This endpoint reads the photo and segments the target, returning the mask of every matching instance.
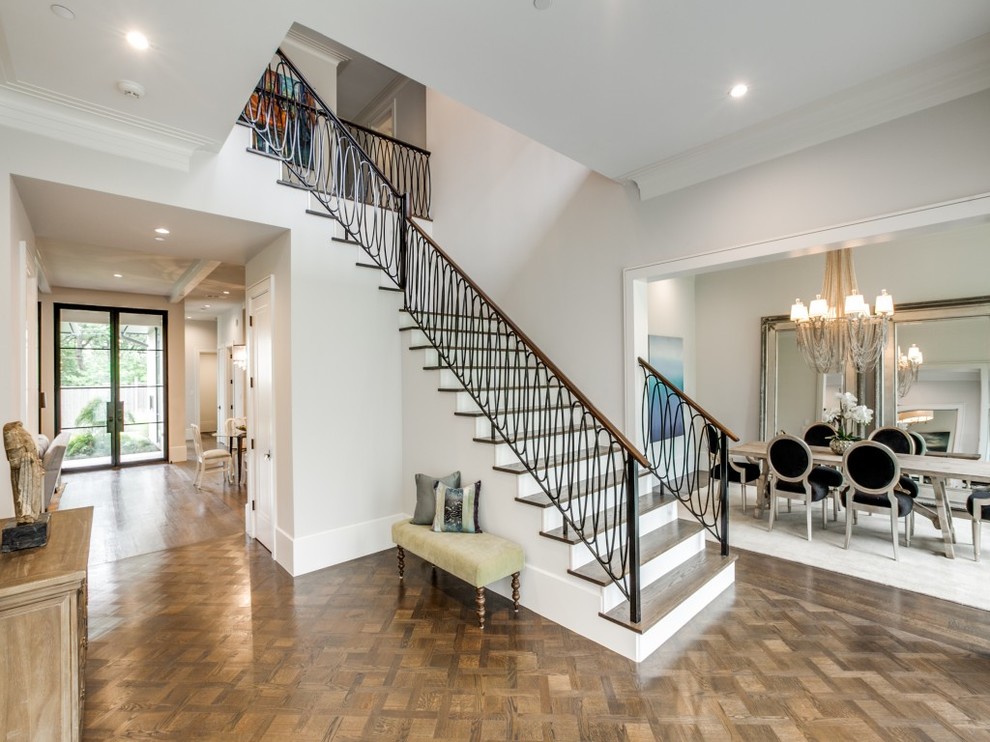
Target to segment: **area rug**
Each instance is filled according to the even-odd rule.
[[[990,611],[990,537],[984,533],[982,561],[974,561],[971,521],[958,516],[953,519],[956,534],[955,559],[945,558],[941,533],[925,518],[917,516],[910,546],[905,546],[903,519],[900,523],[899,561],[894,561],[889,520],[887,516],[859,514],[848,549],[843,548],[845,537],[845,510],[840,507],[837,521],[833,521],[830,506],[828,527],[823,530],[819,502],[813,506],[813,539],[809,542],[806,537],[806,519],[803,505],[795,503],[791,513],[786,513],[786,503],[782,500],[773,531],[769,531],[767,513],[757,519],[752,503],[754,498],[750,489],[749,510],[744,515],[737,488],[731,488],[729,534],[730,546],[797,562]]]

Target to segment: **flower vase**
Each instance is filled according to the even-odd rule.
[[[842,439],[835,437],[830,440],[829,446],[832,452],[841,457],[845,452],[857,440],[846,439]]]

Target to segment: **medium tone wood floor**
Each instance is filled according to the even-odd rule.
[[[92,565],[90,576],[90,636],[85,717],[86,739],[251,740],[857,740],[990,740],[990,622],[985,612],[746,552],[739,553],[737,584],[647,662],[636,665],[524,609],[514,618],[509,601],[489,593],[489,623],[482,633],[475,623],[473,588],[407,555],[405,585],[398,582],[394,552],[388,550],[292,580],[258,545],[233,532],[198,543]],[[198,513],[195,502],[207,496],[158,467],[182,513]],[[101,519],[93,540],[138,541],[126,516]],[[132,470],[115,473],[119,499],[139,494],[145,477]]]

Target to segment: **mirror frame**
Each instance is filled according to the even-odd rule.
[[[898,322],[908,322],[990,316],[990,295],[955,299],[897,304],[891,324],[887,345],[875,371],[858,376],[848,365],[845,371],[845,388],[855,390],[859,398],[873,404],[875,413],[874,426],[896,424],[897,397],[896,326]],[[761,317],[761,348],[759,436],[766,441],[769,431],[776,431],[776,384],[778,335],[782,331],[794,330],[794,325],[787,314]],[[981,440],[986,440],[988,422],[985,414],[981,423]],[[825,376],[818,373],[818,389],[824,392]]]

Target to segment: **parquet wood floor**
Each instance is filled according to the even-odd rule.
[[[220,485],[193,490],[191,466],[130,468],[84,481],[90,474],[73,475],[66,493],[77,507],[102,498],[107,514],[94,526],[94,548],[105,543],[104,558],[91,564],[89,587],[90,634],[85,715],[85,740],[441,740],[587,740],[595,742],[658,740],[990,740],[990,615],[981,611],[756,554],[738,551],[737,584],[647,661],[638,666],[524,609],[514,618],[510,601],[489,592],[487,628],[477,629],[473,588],[407,555],[405,585],[399,583],[393,550],[293,579],[273,562],[268,552],[241,534],[241,495]]]

